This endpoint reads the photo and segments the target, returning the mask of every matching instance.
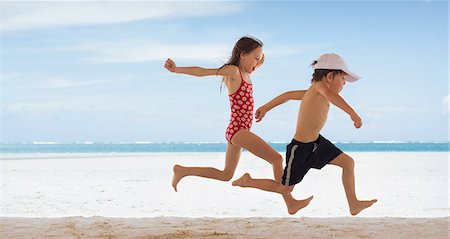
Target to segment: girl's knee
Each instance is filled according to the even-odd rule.
[[[272,165],[273,164],[282,164],[283,160],[283,157],[279,154],[278,153],[276,154],[272,157],[270,161]]]
[[[230,181],[234,175],[234,172],[226,171],[226,170],[222,172],[220,179],[223,181]]]
[[[282,194],[287,194],[292,192],[294,187],[293,185],[291,186],[289,186],[281,185],[281,190],[280,190]]]

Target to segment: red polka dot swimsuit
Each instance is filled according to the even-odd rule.
[[[231,111],[230,123],[226,131],[226,138],[231,144],[231,140],[235,133],[242,129],[246,129],[250,130],[252,125],[254,104],[252,88],[252,84],[247,83],[243,78],[240,71],[241,83],[237,91],[229,95]]]

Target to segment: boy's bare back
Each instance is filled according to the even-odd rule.
[[[323,127],[327,119],[327,114],[328,116],[330,102],[321,94],[319,93],[318,88],[323,87],[325,82],[316,82],[308,89],[303,97],[298,114],[297,127],[296,132],[294,138],[301,142],[312,142],[316,140],[319,136],[320,131]]]

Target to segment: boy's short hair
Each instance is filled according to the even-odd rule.
[[[334,76],[338,75],[339,74],[344,74],[346,73],[341,70],[323,69],[315,69],[313,74],[312,75],[311,83],[318,82],[322,80],[327,74],[331,72],[333,75]],[[318,61],[314,61],[311,65],[313,67],[317,62]]]
[[[312,82],[316,82],[319,81],[330,72],[333,72],[333,75],[344,73],[346,74],[345,80],[351,82],[356,81],[362,77],[357,75],[350,71],[346,65],[345,61],[338,55],[333,53],[328,53],[330,54],[325,54],[321,55],[318,59],[311,64],[314,70]]]

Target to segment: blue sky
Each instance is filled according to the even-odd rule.
[[[330,110],[328,121],[322,132],[325,137],[335,141],[440,141],[448,139],[449,90],[448,85],[448,3],[444,1],[388,2],[260,2],[254,1],[206,2],[2,2],[1,65],[2,142],[56,141],[61,142],[88,141],[104,142],[163,141],[225,141],[224,134],[229,118],[229,107],[226,92],[220,92],[220,77],[199,78],[168,73],[163,67],[165,59],[171,57],[179,65],[196,65],[206,67],[218,67],[227,60],[235,42],[243,35],[252,35],[264,41],[265,65],[253,74],[255,105],[260,106],[284,91],[309,88],[312,71],[309,64],[321,54],[332,52],[342,55],[352,71],[363,77],[360,81],[346,85],[341,94],[363,119],[363,128],[355,129],[348,115],[334,107]],[[299,102],[292,101],[272,110],[261,123],[254,123],[253,131],[267,141],[289,141],[294,133]]]

